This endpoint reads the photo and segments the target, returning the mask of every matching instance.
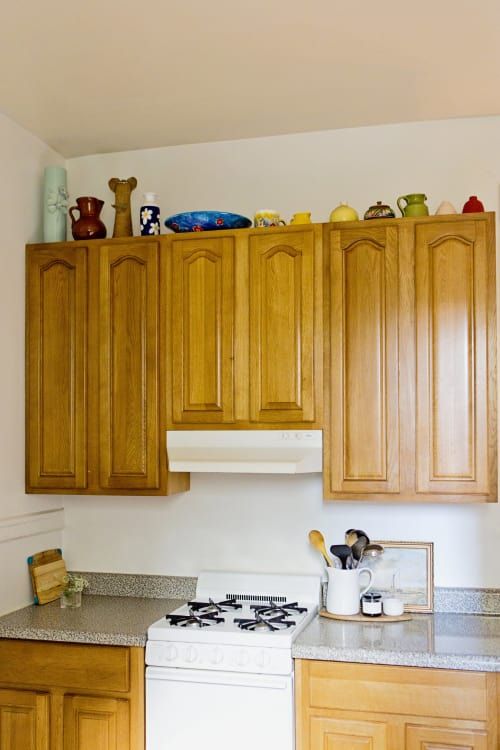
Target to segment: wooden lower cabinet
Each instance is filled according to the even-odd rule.
[[[344,718],[336,718],[315,716],[311,718],[310,729],[311,747],[326,750],[384,750],[388,747],[388,722],[377,722]]]
[[[145,750],[144,717],[144,649],[135,647],[81,645],[0,639],[0,750]]]
[[[63,746],[64,750],[119,750],[130,747],[129,716],[129,702],[121,699],[82,696],[72,695],[64,698],[63,728],[64,740]]]
[[[0,750],[49,750],[49,694],[13,689],[0,689]]]
[[[351,664],[306,660],[297,660],[296,667],[297,750],[500,750],[497,722],[497,712],[500,678],[496,674],[450,670]]]
[[[487,731],[468,729],[452,729],[445,727],[435,727],[412,725],[406,726],[406,740],[405,747],[410,750],[485,750],[493,745],[488,745]]]

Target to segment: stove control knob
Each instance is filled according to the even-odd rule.
[[[177,650],[175,646],[171,645],[165,647],[163,651],[164,659],[169,662],[174,661],[177,657]]]
[[[221,648],[217,647],[215,648],[214,648],[210,656],[210,663],[214,665],[218,665],[222,663],[223,661],[223,652]]]
[[[247,665],[249,661],[249,655],[246,650],[241,650],[237,653],[236,658],[236,665],[239,667],[243,667]]]
[[[186,649],[185,654],[185,658],[188,663],[192,663],[196,661],[197,657],[198,656],[197,651],[194,647],[191,646]]]
[[[264,668],[270,665],[271,659],[269,654],[266,650],[261,650],[256,654],[255,661],[256,665],[260,668]]]

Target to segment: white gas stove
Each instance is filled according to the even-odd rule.
[[[199,575],[195,599],[156,622],[149,629],[146,651],[147,719],[147,750],[159,750],[167,746],[172,750],[191,750],[203,746],[220,750],[233,750],[237,731],[239,750],[249,750],[262,741],[262,732],[266,731],[266,741],[273,750],[292,750],[294,746],[292,641],[316,614],[319,606],[321,582],[318,576],[206,572]],[[241,737],[241,726],[246,727]]]

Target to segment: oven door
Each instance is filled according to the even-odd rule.
[[[294,750],[294,738],[293,675],[277,676],[170,668],[148,667],[146,671],[146,750],[198,750],[205,748],[221,750],[255,750],[260,746],[274,750]]]

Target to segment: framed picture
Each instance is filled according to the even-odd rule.
[[[391,593],[403,600],[405,612],[424,613],[429,613],[433,611],[434,588],[433,543],[429,542],[412,542],[378,541],[384,548],[384,553],[373,566],[374,578],[373,589],[386,594]]]

